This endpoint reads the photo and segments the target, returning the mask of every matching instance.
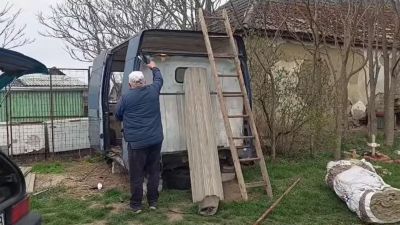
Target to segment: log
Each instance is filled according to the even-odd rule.
[[[193,203],[197,203],[201,202],[207,198],[214,198],[215,195],[220,201],[224,198],[217,146],[214,117],[214,112],[212,108],[207,72],[205,68],[188,68],[185,73],[184,89],[185,91],[185,123],[186,137],[189,160],[192,194]],[[215,207],[219,207],[217,203]]]
[[[259,224],[267,218],[267,217],[276,207],[289,192],[300,182],[301,178],[298,178],[281,196],[266,210],[254,224],[254,225],[258,225]]]
[[[382,178],[377,174],[372,164],[363,160],[341,160],[337,161],[329,162],[327,166],[327,172],[326,181],[329,187],[337,194],[339,198],[343,200],[351,211],[356,213],[361,220],[367,223],[378,223],[382,224],[387,223],[395,223],[400,222],[400,189],[394,188],[384,182]]]

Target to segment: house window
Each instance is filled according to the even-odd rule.
[[[177,69],[176,67],[175,74],[175,81],[178,83],[183,83],[184,81],[184,75],[187,68],[188,67],[178,67]]]

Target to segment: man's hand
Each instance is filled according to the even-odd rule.
[[[151,63],[147,64],[148,68],[152,70],[153,68],[157,67],[154,61],[150,61],[150,62]]]

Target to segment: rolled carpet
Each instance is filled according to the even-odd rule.
[[[358,216],[362,221],[370,223],[393,223],[400,222],[400,189],[394,188],[384,182],[382,178],[378,175],[372,165],[364,160],[342,160],[338,161],[333,161],[328,163],[327,168],[326,182],[331,189],[333,189],[340,199],[346,202],[347,206],[351,211],[356,212]]]

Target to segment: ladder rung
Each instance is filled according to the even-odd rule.
[[[244,97],[244,94],[240,92],[224,92],[222,93],[224,97]]]
[[[236,57],[235,55],[227,54],[214,54],[214,58],[225,58],[232,59]]]
[[[228,118],[243,118],[250,117],[248,115],[228,115]]]
[[[252,188],[257,187],[266,186],[265,182],[263,181],[258,181],[260,182],[256,182],[246,183],[246,188]]]
[[[229,38],[229,36],[227,35],[209,35],[209,38]]]
[[[251,139],[255,137],[253,136],[239,136],[235,137],[231,137],[234,139]]]
[[[254,158],[249,158],[239,159],[240,162],[249,162],[258,161],[261,159],[258,157]]]
[[[239,77],[239,75],[235,74],[229,75],[231,74],[218,74],[219,77],[233,77],[231,78]]]
[[[211,16],[207,16],[209,17],[203,17],[206,19],[212,19],[221,20],[225,20],[225,18],[223,17]]]
[[[251,146],[235,146],[237,150],[238,149],[251,148]]]

